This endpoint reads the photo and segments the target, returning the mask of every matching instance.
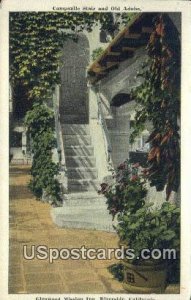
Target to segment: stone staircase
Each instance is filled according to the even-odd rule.
[[[89,126],[89,124],[62,124],[63,139],[68,181],[68,194],[64,196],[64,202],[62,207],[53,208],[51,214],[54,222],[60,227],[91,229],[110,231],[114,231],[112,224],[112,220],[107,209],[106,200],[102,195],[98,195],[99,184],[98,175],[98,171],[96,167],[96,160],[94,156],[94,150],[91,141]]]
[[[92,229],[106,231],[111,232],[115,232],[113,225],[112,219],[108,212],[104,197],[99,195],[94,192],[86,192],[76,193],[76,192],[68,195],[64,202],[63,207],[52,208],[51,215],[53,220],[59,227],[70,228]]]
[[[68,189],[69,193],[82,192],[88,192],[93,191],[97,192],[99,188],[98,175],[96,165],[96,161],[94,155],[93,148],[91,142],[91,138],[88,124],[63,124],[63,136],[65,155],[66,164],[68,179]]]

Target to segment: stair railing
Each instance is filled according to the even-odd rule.
[[[108,171],[113,171],[114,169],[112,158],[112,147],[110,139],[109,133],[106,122],[103,111],[102,106],[103,95],[102,95],[99,90],[97,93],[98,112],[98,120],[102,128],[104,139],[105,145],[105,149],[107,160],[107,165]]]
[[[59,106],[60,92],[58,84],[55,88],[54,94],[53,97],[53,101],[55,120],[55,128],[57,144],[57,148],[58,158],[60,170],[60,175],[58,179],[64,190],[64,192],[66,192],[68,188],[67,177],[67,172],[65,156],[64,148],[63,135],[63,129],[61,125],[60,120]]]

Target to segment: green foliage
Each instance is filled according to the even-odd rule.
[[[110,28],[112,16],[111,13],[104,14],[94,13],[69,13],[29,12],[16,12],[10,14],[10,78],[13,85],[21,81],[23,85],[28,86],[28,95],[29,99],[41,99],[41,101],[47,98],[48,93],[51,94],[53,86],[60,82],[58,70],[60,59],[61,50],[65,41],[69,38],[77,39],[77,33],[85,29],[91,31],[93,24],[99,20],[101,23],[103,28]],[[75,34],[67,34],[61,29],[71,29]]]
[[[108,267],[108,269],[110,272],[114,277],[116,279],[121,282],[124,280],[124,265],[121,263],[117,264],[114,264]]]
[[[37,103],[33,105],[33,109],[26,114],[25,123],[28,128],[28,131],[31,137],[31,149],[33,156],[33,161],[31,170],[32,178],[29,185],[32,190],[38,199],[42,197],[43,189],[47,195],[51,197],[53,204],[60,200],[60,189],[59,184],[55,177],[58,173],[59,169],[58,165],[52,162],[52,148],[56,147],[56,141],[54,135],[54,117],[53,113],[46,105]]]
[[[28,88],[28,99],[36,100],[41,99],[41,101],[47,99],[47,95],[51,95],[53,86],[59,82],[59,75],[57,71],[59,62],[60,50],[62,47],[64,42],[68,36],[59,30],[62,26],[62,24],[67,24],[68,20],[67,15],[64,21],[63,15],[59,15],[54,13],[40,12],[42,13],[22,12],[16,12],[10,14],[10,75],[13,86],[17,84],[17,82],[22,82],[23,85]]]
[[[137,210],[134,214],[127,212],[123,215],[118,215],[118,225],[116,229],[120,238],[124,244],[128,245],[128,249],[134,249],[135,258],[131,261],[135,264],[139,263],[141,261],[136,259],[137,257],[141,257],[141,251],[144,249],[148,249],[152,252],[152,249],[159,249],[162,254],[164,249],[171,249],[175,250],[176,254],[176,258],[167,260],[168,271],[167,278],[168,282],[178,282],[180,278],[180,210],[177,206],[167,202],[165,202],[160,209],[154,209],[151,204],[145,204],[142,208]]]
[[[131,136],[131,142],[133,142],[135,137],[144,129],[145,122],[150,121],[153,125],[153,129],[148,140],[152,146],[148,156],[148,165],[147,174],[152,186],[156,186],[157,191],[163,190],[166,185],[167,200],[172,190],[177,191],[179,186],[180,179],[180,160],[179,137],[179,132],[178,119],[180,115],[180,45],[178,32],[173,28],[170,20],[166,14],[161,14],[155,21],[154,29],[147,47],[148,54],[149,58],[147,62],[143,64],[141,72],[137,75],[142,77],[143,83],[132,91],[132,97],[137,103],[137,107],[134,125],[134,130]]]
[[[101,47],[94,49],[91,56],[93,61],[97,59],[104,51],[105,50]]]
[[[10,77],[13,87],[19,82],[28,88],[28,98],[33,100],[37,99],[45,100],[52,94],[52,90],[57,83],[60,83],[60,78],[58,70],[60,63],[61,50],[65,41],[69,38],[75,39],[77,42],[77,33],[85,29],[91,32],[93,24],[100,22],[100,29],[107,29],[110,33],[116,29],[113,26],[114,22],[112,13],[71,13],[67,12],[63,13],[37,12],[15,12],[10,14]],[[74,34],[66,34],[62,29],[70,29]]]
[[[114,184],[101,183],[101,192],[106,198],[109,212],[117,219],[116,231],[122,244],[129,249],[133,249],[135,257],[131,261],[136,264],[141,261],[136,259],[141,256],[141,251],[148,248],[151,252],[154,249],[160,249],[162,254],[163,249],[174,249],[176,252],[176,259],[168,260],[169,281],[173,282],[179,278],[179,268],[178,270],[180,255],[180,209],[175,205],[168,202],[164,202],[161,208],[154,208],[153,203],[146,203],[145,198],[147,194],[145,174],[141,172],[138,163],[132,166],[127,160],[124,163],[120,164],[117,170]],[[121,265],[115,265],[110,267],[110,272],[119,280],[124,280],[122,275],[123,269]],[[173,279],[170,272],[174,272],[174,277]]]
[[[129,24],[137,15],[137,13],[122,13],[121,15],[122,23],[125,25]]]
[[[126,211],[123,215],[119,215],[118,219],[119,223],[117,227],[117,231],[121,240],[127,244],[129,249],[134,249],[136,257],[140,257],[141,249],[158,249],[162,251],[164,249],[175,249],[178,256],[179,256],[180,246],[180,209],[171,203],[165,202],[160,209],[155,209],[151,206],[154,204],[145,204],[143,207],[139,209],[132,215],[130,211]]]
[[[163,254],[163,249],[172,249],[176,251],[176,259],[166,259],[167,267],[167,283],[174,283],[179,282],[180,278],[180,209],[171,203],[165,202],[160,209],[153,208],[152,203],[145,205],[133,214],[128,210],[122,214],[118,214],[118,224],[116,228],[117,232],[124,247],[128,249],[133,249],[135,257],[131,260],[133,264],[138,264],[142,261],[139,258],[137,261],[137,257],[141,258],[141,251],[148,248],[151,252],[154,249],[159,249]],[[124,279],[124,268],[122,264],[118,264],[110,266],[109,271],[113,274],[115,278],[121,281]]]

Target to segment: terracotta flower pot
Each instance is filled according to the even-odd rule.
[[[124,269],[124,281],[123,285],[126,290],[130,293],[139,293],[143,294],[156,293],[164,293],[166,286],[167,268],[166,263],[150,260],[144,261],[138,264],[134,264],[125,260],[123,261]]]

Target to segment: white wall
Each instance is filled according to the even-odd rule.
[[[98,117],[98,102],[97,96],[94,90],[90,88],[89,91],[90,111],[90,117],[89,121],[90,127],[90,133],[92,140],[92,144],[94,148],[94,155],[96,159],[96,165],[98,172],[98,179],[103,182],[103,178],[109,175],[111,175],[111,171],[109,171],[108,167],[106,146],[106,141],[104,136],[104,132]]]
[[[110,72],[107,77],[103,78],[98,84],[97,82],[97,87],[102,95],[102,107],[104,114],[105,119],[110,125],[109,132],[110,130],[110,135],[113,146],[113,157],[115,162],[114,165],[118,164],[126,158],[128,158],[129,154],[130,147],[129,143],[130,129],[128,125],[125,121],[126,118],[129,122],[135,113],[135,100],[116,108],[112,111],[110,104],[114,96],[121,93],[125,93],[129,94],[132,88],[141,84],[141,80],[135,76],[139,70],[141,65],[147,58],[146,51],[141,47],[136,53],[134,57],[125,61],[120,64],[119,68]],[[166,195],[165,191],[157,192],[155,187],[150,187],[148,183],[148,190],[147,201],[154,202],[155,206],[160,206],[166,199]],[[95,95],[90,93],[90,106],[94,111],[95,99]],[[170,200],[172,202],[177,202],[179,197],[176,193],[172,193]],[[92,130],[92,135],[99,139],[97,132],[100,132],[96,127],[94,121],[94,130]],[[99,147],[97,147],[96,152],[96,159],[98,156],[98,165],[101,166],[102,164],[101,158],[99,161]],[[151,124],[147,124],[147,129],[151,130],[152,126]],[[100,155],[103,155],[104,152],[102,148]],[[100,146],[103,142],[100,137]]]

